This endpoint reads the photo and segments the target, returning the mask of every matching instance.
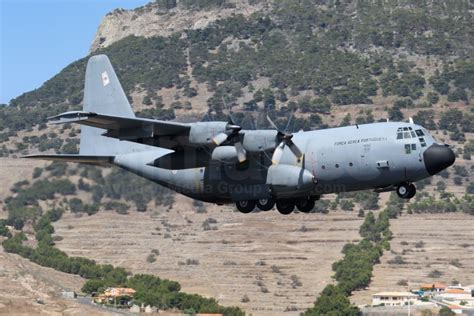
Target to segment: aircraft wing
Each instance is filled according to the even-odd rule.
[[[181,123],[133,117],[124,117],[100,114],[91,112],[77,111],[69,111],[49,118],[51,124],[76,123],[107,130],[103,135],[124,140],[135,141],[140,138],[159,136],[168,136],[185,134],[190,129],[189,125]]]

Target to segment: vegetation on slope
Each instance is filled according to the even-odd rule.
[[[203,29],[190,30],[167,37],[138,38],[130,36],[96,53],[107,53],[115,67],[127,93],[142,89],[147,92],[147,103],[155,106],[147,115],[169,119],[174,117],[172,110],[163,109],[156,92],[163,88],[176,87],[183,96],[193,97],[196,92],[192,79],[206,83],[210,92],[207,106],[219,114],[226,106],[233,106],[245,87],[254,97],[247,104],[237,104],[243,109],[251,110],[259,106],[273,111],[276,101],[280,105],[275,114],[285,116],[293,107],[303,112],[327,112],[332,105],[370,103],[375,95],[389,96],[393,95],[403,98],[405,106],[413,107],[419,105],[428,106],[445,94],[451,102],[461,101],[468,102],[471,96],[474,68],[472,60],[472,33],[470,29],[471,13],[467,9],[468,1],[446,2],[418,1],[408,0],[401,3],[362,1],[333,4],[333,2],[279,0],[275,2],[271,11],[267,16],[256,14],[248,18],[238,15],[218,21]],[[13,99],[8,107],[1,107],[0,128],[10,134],[44,122],[47,116],[69,109],[78,109],[81,101],[86,57],[68,66],[38,89]],[[425,56],[438,71],[432,76],[416,66],[408,56]],[[227,1],[193,1],[192,7],[227,6]],[[254,89],[253,82],[260,78],[269,78],[270,86],[267,90]],[[287,96],[296,96],[304,92],[309,93],[309,100],[289,101]],[[313,121],[303,127],[318,127]]]
[[[205,298],[199,295],[180,292],[181,287],[178,282],[162,279],[156,276],[143,274],[132,275],[124,269],[106,264],[98,264],[93,260],[80,257],[70,257],[62,251],[54,247],[53,237],[54,229],[52,222],[59,220],[65,210],[58,208],[53,208],[35,221],[34,227],[37,247],[33,248],[22,244],[27,239],[23,231],[11,236],[4,222],[0,222],[0,233],[8,238],[2,243],[5,251],[18,254],[40,265],[53,268],[66,273],[75,274],[88,279],[82,288],[82,292],[89,293],[101,291],[110,286],[123,287],[132,287],[137,291],[134,298],[134,303],[155,306],[161,309],[171,309],[175,308],[191,314],[198,313],[222,313],[226,315],[245,315],[238,307],[221,307],[215,299]]]
[[[100,168],[76,164],[76,168],[67,168],[67,164],[62,162],[53,162],[44,169],[35,169],[33,173],[34,182],[22,181],[15,183],[11,190],[15,195],[9,197],[4,200],[5,208],[8,213],[7,224],[21,230],[25,223],[37,221],[43,212],[43,208],[39,205],[41,201],[52,202],[62,197],[58,205],[68,209],[74,213],[84,213],[91,215],[103,208],[107,210],[114,209],[119,213],[126,214],[130,204],[134,204],[137,211],[146,211],[149,203],[153,201],[156,206],[160,205],[166,208],[170,208],[174,200],[174,193],[169,190],[128,172],[115,168],[104,177]],[[84,201],[75,196],[80,192],[90,194],[90,201]],[[76,183],[71,181],[68,176],[77,174],[80,178]]]
[[[335,273],[334,277],[337,282],[335,285],[328,285],[322,292],[316,301],[313,307],[305,311],[303,315],[307,316],[314,315],[362,315],[359,309],[355,306],[351,305],[349,298],[350,294],[355,290],[362,289],[368,286],[372,276],[373,266],[378,263],[384,249],[389,251],[392,234],[389,228],[389,218],[394,218],[398,212],[394,212],[386,208],[376,219],[373,213],[369,212],[365,217],[364,223],[360,226],[360,234],[363,238],[359,243],[355,244],[350,243],[345,245],[342,251],[344,255],[343,259],[334,263],[332,268]],[[391,204],[392,207],[399,208],[396,204]]]

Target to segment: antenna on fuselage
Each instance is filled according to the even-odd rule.
[[[410,124],[414,124],[414,121],[412,117],[409,117],[409,122]]]

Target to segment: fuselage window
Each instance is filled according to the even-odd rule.
[[[411,149],[412,151],[416,151],[416,144],[411,144]]]
[[[335,167],[338,168],[339,168],[339,164],[335,164]]]
[[[349,166],[351,166],[352,168],[353,164],[352,161],[351,163],[350,161]]]
[[[407,132],[402,133],[404,134],[404,138],[406,139],[411,138],[410,134],[411,133]]]
[[[403,139],[403,133],[402,132],[398,132],[397,135],[397,139]]]
[[[410,131],[412,138],[416,138],[416,136],[415,132],[411,131]]]
[[[324,165],[320,168],[325,169],[326,167]]]
[[[405,152],[406,154],[410,154],[411,152],[411,148],[410,144],[405,144]]]

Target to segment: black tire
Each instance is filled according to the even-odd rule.
[[[414,184],[410,184],[409,187],[409,193],[407,197],[405,198],[409,199],[413,198],[415,196],[416,192],[416,188]]]
[[[309,198],[307,199],[303,199],[299,200],[296,202],[296,206],[300,212],[307,213],[311,212],[313,209],[315,205],[315,199],[313,198]]]
[[[271,210],[274,206],[275,205],[275,201],[272,199],[260,199],[256,201],[256,205],[259,209],[263,211],[267,211]]]
[[[247,214],[253,211],[257,202],[250,200],[243,200],[241,201],[237,201],[236,204],[237,209],[242,213]]]
[[[410,185],[409,185],[406,183],[402,183],[397,187],[396,192],[399,197],[405,199],[407,199],[410,193]]]
[[[279,212],[280,213],[284,215],[288,215],[292,213],[293,212],[295,207],[295,203],[293,201],[289,200],[280,200],[276,202],[277,209]]]

